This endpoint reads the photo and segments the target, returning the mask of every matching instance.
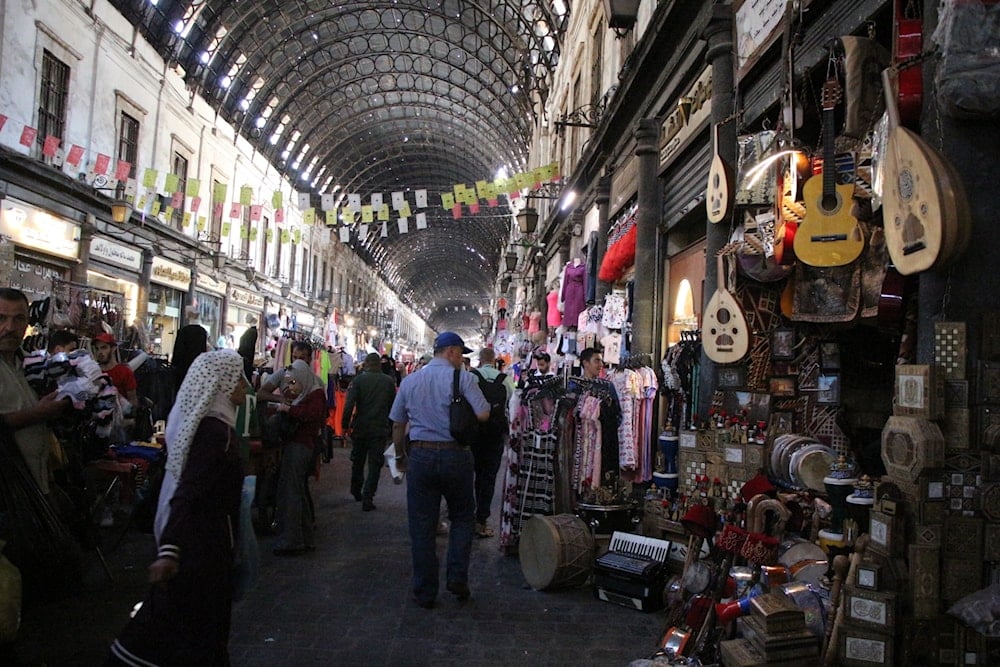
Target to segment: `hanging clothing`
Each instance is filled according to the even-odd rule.
[[[538,332],[540,329],[541,311],[532,311],[528,317],[529,321],[527,330],[529,334]]]
[[[561,299],[564,305],[563,310],[563,320],[570,326],[576,326],[580,312],[585,309],[585,282],[586,267],[582,264],[567,263],[563,273]]]
[[[546,295],[547,305],[547,316],[546,318],[548,327],[554,328],[562,325],[563,321],[563,316],[559,306],[559,294],[557,290],[552,290]]]

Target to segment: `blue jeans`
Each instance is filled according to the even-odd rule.
[[[408,520],[410,534],[413,571],[413,593],[419,603],[436,600],[439,586],[439,563],[436,550],[436,532],[439,520],[441,498],[446,499],[450,523],[446,567],[446,576],[449,583],[467,584],[475,514],[473,457],[469,450],[433,450],[414,446],[410,451],[406,477],[407,483]]]
[[[361,495],[363,499],[371,501],[377,491],[381,470],[385,463],[384,453],[388,440],[388,436],[364,436],[353,438],[352,451],[350,456],[352,465],[350,486],[352,495]],[[364,474],[367,465],[367,476]]]

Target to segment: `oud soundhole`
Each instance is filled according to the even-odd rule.
[[[725,325],[731,320],[732,316],[730,312],[724,308],[720,308],[717,313],[717,319],[719,323]]]

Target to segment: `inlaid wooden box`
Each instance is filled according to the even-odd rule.
[[[894,636],[892,632],[878,632],[849,625],[843,625],[839,649],[839,659],[836,664],[848,667],[866,667],[895,665],[895,655]]]
[[[861,589],[849,589],[845,588],[843,592],[845,599],[845,621],[853,624],[872,628],[878,630],[892,632],[895,628],[897,612],[897,594],[893,592],[874,591]]]
[[[989,562],[1000,562],[1000,523],[987,523],[984,530],[983,560]]]
[[[946,378],[955,379],[962,379],[966,378],[967,352],[967,328],[965,322],[934,322],[934,361]]]
[[[870,539],[868,548],[878,554],[891,557],[901,554],[904,540],[902,533],[902,517],[889,515],[881,511],[871,510],[870,515],[870,525],[869,529]]]
[[[962,598],[983,588],[983,562],[977,559],[943,556],[941,568],[941,598],[944,608],[949,607]]]
[[[976,393],[977,403],[987,403],[1000,404],[1000,362],[980,361],[977,363],[976,386]]]
[[[952,557],[966,559],[982,560],[983,546],[984,524],[982,519],[972,517],[950,516],[945,524],[945,533],[942,548],[942,555],[946,558]]]
[[[915,417],[901,416],[891,416],[887,421],[882,431],[881,444],[881,457],[890,478],[912,482],[916,482],[919,476],[929,469],[943,466],[945,457],[944,452],[944,438],[939,427],[929,420]]]
[[[908,547],[909,585],[906,589],[910,597],[910,601],[913,617],[920,619],[929,619],[938,615],[940,604],[940,585],[941,581],[940,560],[940,549],[934,546],[915,544]]]
[[[900,416],[920,417],[927,419],[938,419],[943,415],[945,406],[944,375],[940,368],[932,365],[904,365],[895,366],[895,392],[893,406],[893,415]]]

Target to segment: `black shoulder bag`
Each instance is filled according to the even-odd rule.
[[[461,393],[460,388],[460,370],[456,369],[453,376],[452,397],[449,409],[449,424],[451,436],[462,446],[472,446],[477,439],[479,431],[479,424],[471,405]]]

